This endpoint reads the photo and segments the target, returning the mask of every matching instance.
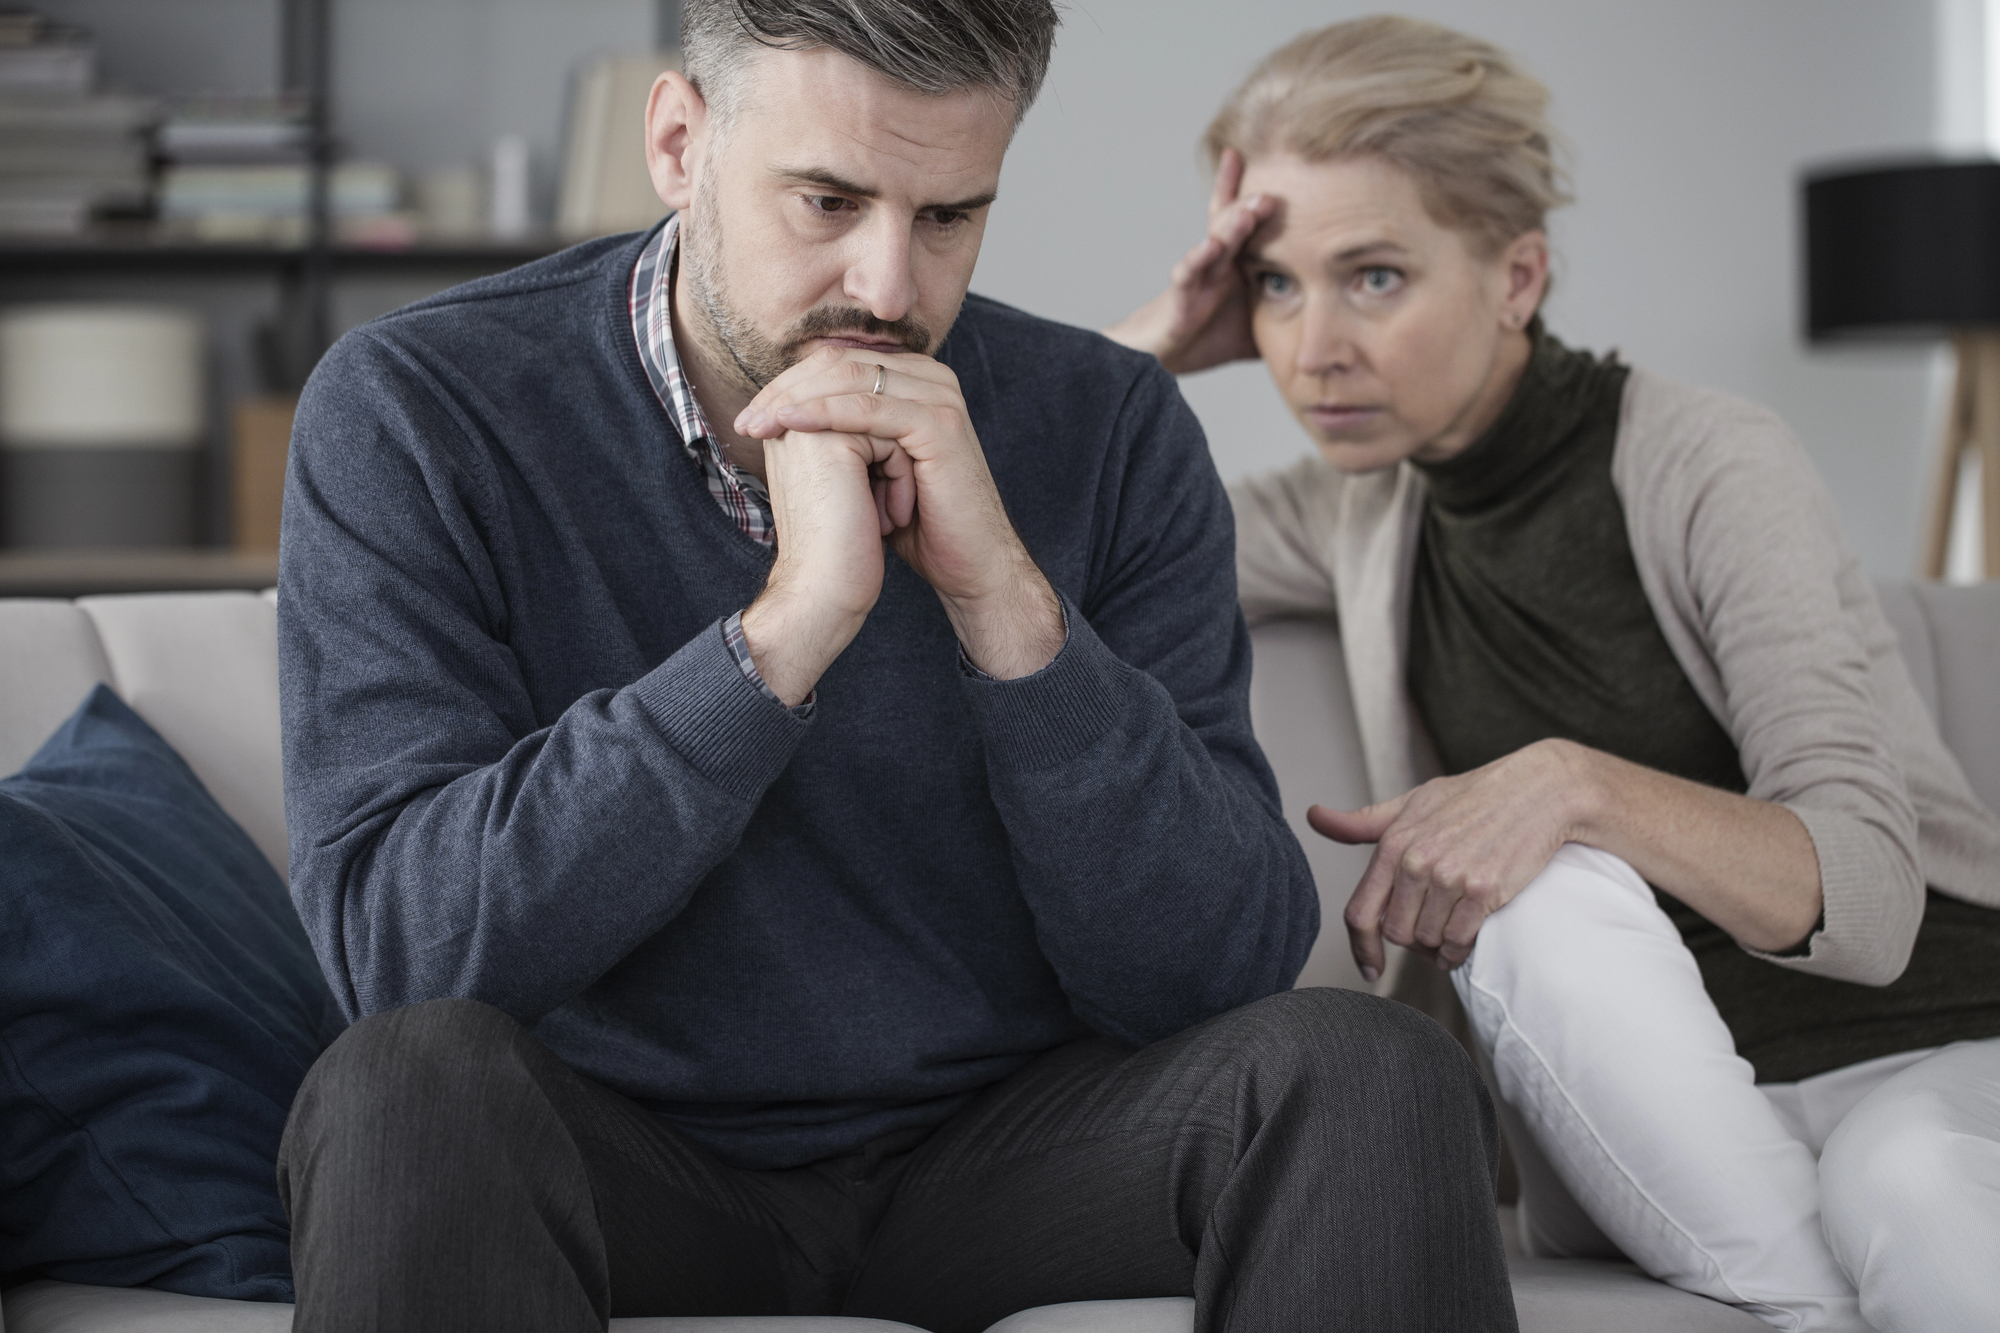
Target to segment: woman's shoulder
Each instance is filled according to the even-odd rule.
[[[1325,528],[1393,507],[1403,487],[1405,468],[1397,466],[1364,473],[1348,473],[1334,467],[1316,452],[1308,452],[1284,467],[1238,477],[1227,488],[1240,517],[1245,513],[1277,519],[1287,526]]]
[[[1628,377],[1619,423],[1620,441],[1663,447],[1675,445],[1688,446],[1710,441],[1751,443],[1794,439],[1782,418],[1772,409],[1744,398],[1715,389],[1689,384],[1635,366]]]
[[[1817,476],[1796,436],[1775,410],[1718,390],[1687,384],[1634,367],[1627,381],[1613,456],[1614,481],[1628,498],[1646,494],[1662,500],[1675,492],[1692,501],[1711,483],[1726,477],[1802,480],[1810,476],[1809,488],[1817,490]]]

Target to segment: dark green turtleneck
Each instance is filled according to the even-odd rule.
[[[1414,567],[1407,685],[1448,773],[1474,769],[1543,738],[1560,737],[1684,778],[1741,793],[1746,785],[1734,741],[1698,697],[1663,636],[1641,585],[1610,469],[1628,367],[1565,347],[1535,323],[1530,361],[1502,416],[1472,444],[1444,464],[1418,464],[1430,488]],[[1717,927],[1664,893],[1659,896],[1700,966],[1706,988],[1760,1081],[1788,1081],[1895,1052],[2000,1034],[2000,913],[1931,893],[1910,966],[1893,986],[1873,988],[1803,974],[1753,958]]]

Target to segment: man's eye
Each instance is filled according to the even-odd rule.
[[[1255,282],[1260,295],[1276,298],[1291,294],[1296,284],[1289,275],[1271,271],[1264,271],[1255,275]]]
[[[810,207],[819,212],[830,215],[842,211],[851,205],[851,201],[841,196],[808,196],[807,201]]]
[[[1393,268],[1381,266],[1371,266],[1362,270],[1359,275],[1360,288],[1369,295],[1386,295],[1396,290],[1401,284],[1403,277],[1400,271]]]
[[[937,225],[948,228],[953,226],[965,218],[966,214],[963,210],[932,209],[929,215],[932,222]]]

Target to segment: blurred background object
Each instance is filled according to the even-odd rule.
[[[573,239],[647,224],[661,212],[644,179],[640,117],[646,89],[679,42],[675,0],[5,0],[34,12],[0,15],[0,41],[47,48],[29,58],[70,99],[126,99],[103,133],[121,147],[119,188],[86,203],[40,204],[44,235],[0,232],[0,306],[80,301],[171,305],[200,312],[210,346],[192,540],[205,554],[158,557],[178,580],[207,563],[239,580],[275,569],[236,552],[249,459],[238,404],[286,405],[330,341],[355,325],[441,288],[544,255]],[[1825,478],[1863,566],[1876,575],[1905,574],[1921,549],[1929,456],[1952,400],[1951,357],[1938,340],[1858,345],[1800,335],[1805,236],[1797,182],[1803,164],[1933,152],[1990,160],[2000,139],[2000,0],[1678,0],[1410,0],[1393,7],[1485,36],[1515,51],[1553,90],[1552,115],[1574,143],[1577,203],[1553,219],[1558,276],[1549,319],[1565,339],[1770,405],[1792,423]],[[1217,105],[1263,55],[1299,32],[1383,7],[1321,0],[1097,0],[1067,9],[1046,88],[1014,137],[973,289],[1054,319],[1100,328],[1150,297],[1202,229],[1208,188],[1194,145]],[[1182,382],[1225,479],[1288,463],[1305,443],[1257,364],[1244,363]],[[305,168],[305,208],[291,183],[242,223],[161,218],[165,181],[193,217],[232,218],[226,196],[181,173],[236,167]],[[502,135],[525,142],[526,234],[494,236],[493,149]],[[0,54],[0,217],[14,195],[10,165],[6,47]],[[1946,565],[1958,578],[1977,576],[1960,523]],[[29,556],[0,552],[0,594],[13,587]],[[63,591],[42,554],[37,589]]]
[[[283,472],[296,393],[328,345],[348,328],[434,291],[549,254],[563,244],[554,226],[565,145],[576,140],[570,110],[590,71],[623,58],[665,67],[653,52],[678,40],[678,5],[645,0],[36,0],[0,11],[0,314],[56,305],[171,306],[198,319],[194,426],[177,448],[133,464],[173,465],[171,524],[147,529],[114,503],[115,486],[75,479],[120,451],[49,460],[53,446],[7,447],[0,502],[0,592],[74,593],[121,587],[260,586],[274,580]],[[631,155],[621,177],[615,147],[597,146],[596,177],[623,205],[594,204],[585,232],[619,229],[634,184],[647,193],[639,124],[646,90],[621,88],[601,103],[596,134]],[[139,353],[107,343],[113,359]]]
[[[569,240],[648,228],[667,212],[653,188],[646,168],[644,115],[651,89],[662,71],[679,68],[678,49],[641,55],[609,55],[586,64],[574,78],[556,219],[557,233]]]
[[[2000,578],[2000,161],[1928,161],[1818,172],[1805,180],[1807,329],[1814,340],[1951,338],[1954,367],[1921,547],[1920,572],[1929,579],[1944,578],[1954,529],[1973,529],[1977,578]]]
[[[87,31],[25,11],[0,11],[0,235],[77,235],[97,216],[142,216],[148,204],[150,135],[160,115],[155,99],[95,93],[97,53]]]
[[[525,136],[518,134],[503,134],[494,141],[491,151],[488,195],[490,227],[493,236],[504,239],[515,239],[528,235],[532,228],[532,205],[530,195],[530,146]]]
[[[0,527],[9,545],[28,549],[186,546],[193,537],[197,452],[205,427],[203,330],[199,317],[185,309],[151,306],[52,305],[16,307],[0,313]]]
[[[280,394],[241,399],[234,408],[232,423],[232,531],[235,549],[244,553],[274,555],[278,551],[284,478],[297,400],[296,395]]]

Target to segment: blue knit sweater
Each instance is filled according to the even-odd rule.
[[[626,284],[643,237],[603,240],[421,302],[349,333],[319,365],[301,402],[285,499],[278,623],[293,893],[331,985],[351,1017],[448,995],[483,1000],[517,1017],[576,1068],[652,1108],[732,1163],[767,1168],[811,1162],[900,1127],[935,1123],[1039,1052],[1091,1031],[1140,1045],[1290,985],[1318,930],[1317,898],[1247,719],[1249,641],[1235,603],[1230,510],[1190,411],[1157,363],[1088,334],[971,297],[939,356],[956,372],[1012,520],[1066,605],[1070,636],[1055,661],[1033,677],[1000,683],[966,671],[936,594],[892,554],[880,600],[802,720],[760,692],[732,661],[719,625],[757,596],[773,559],[715,505],[643,374],[627,313]]]

